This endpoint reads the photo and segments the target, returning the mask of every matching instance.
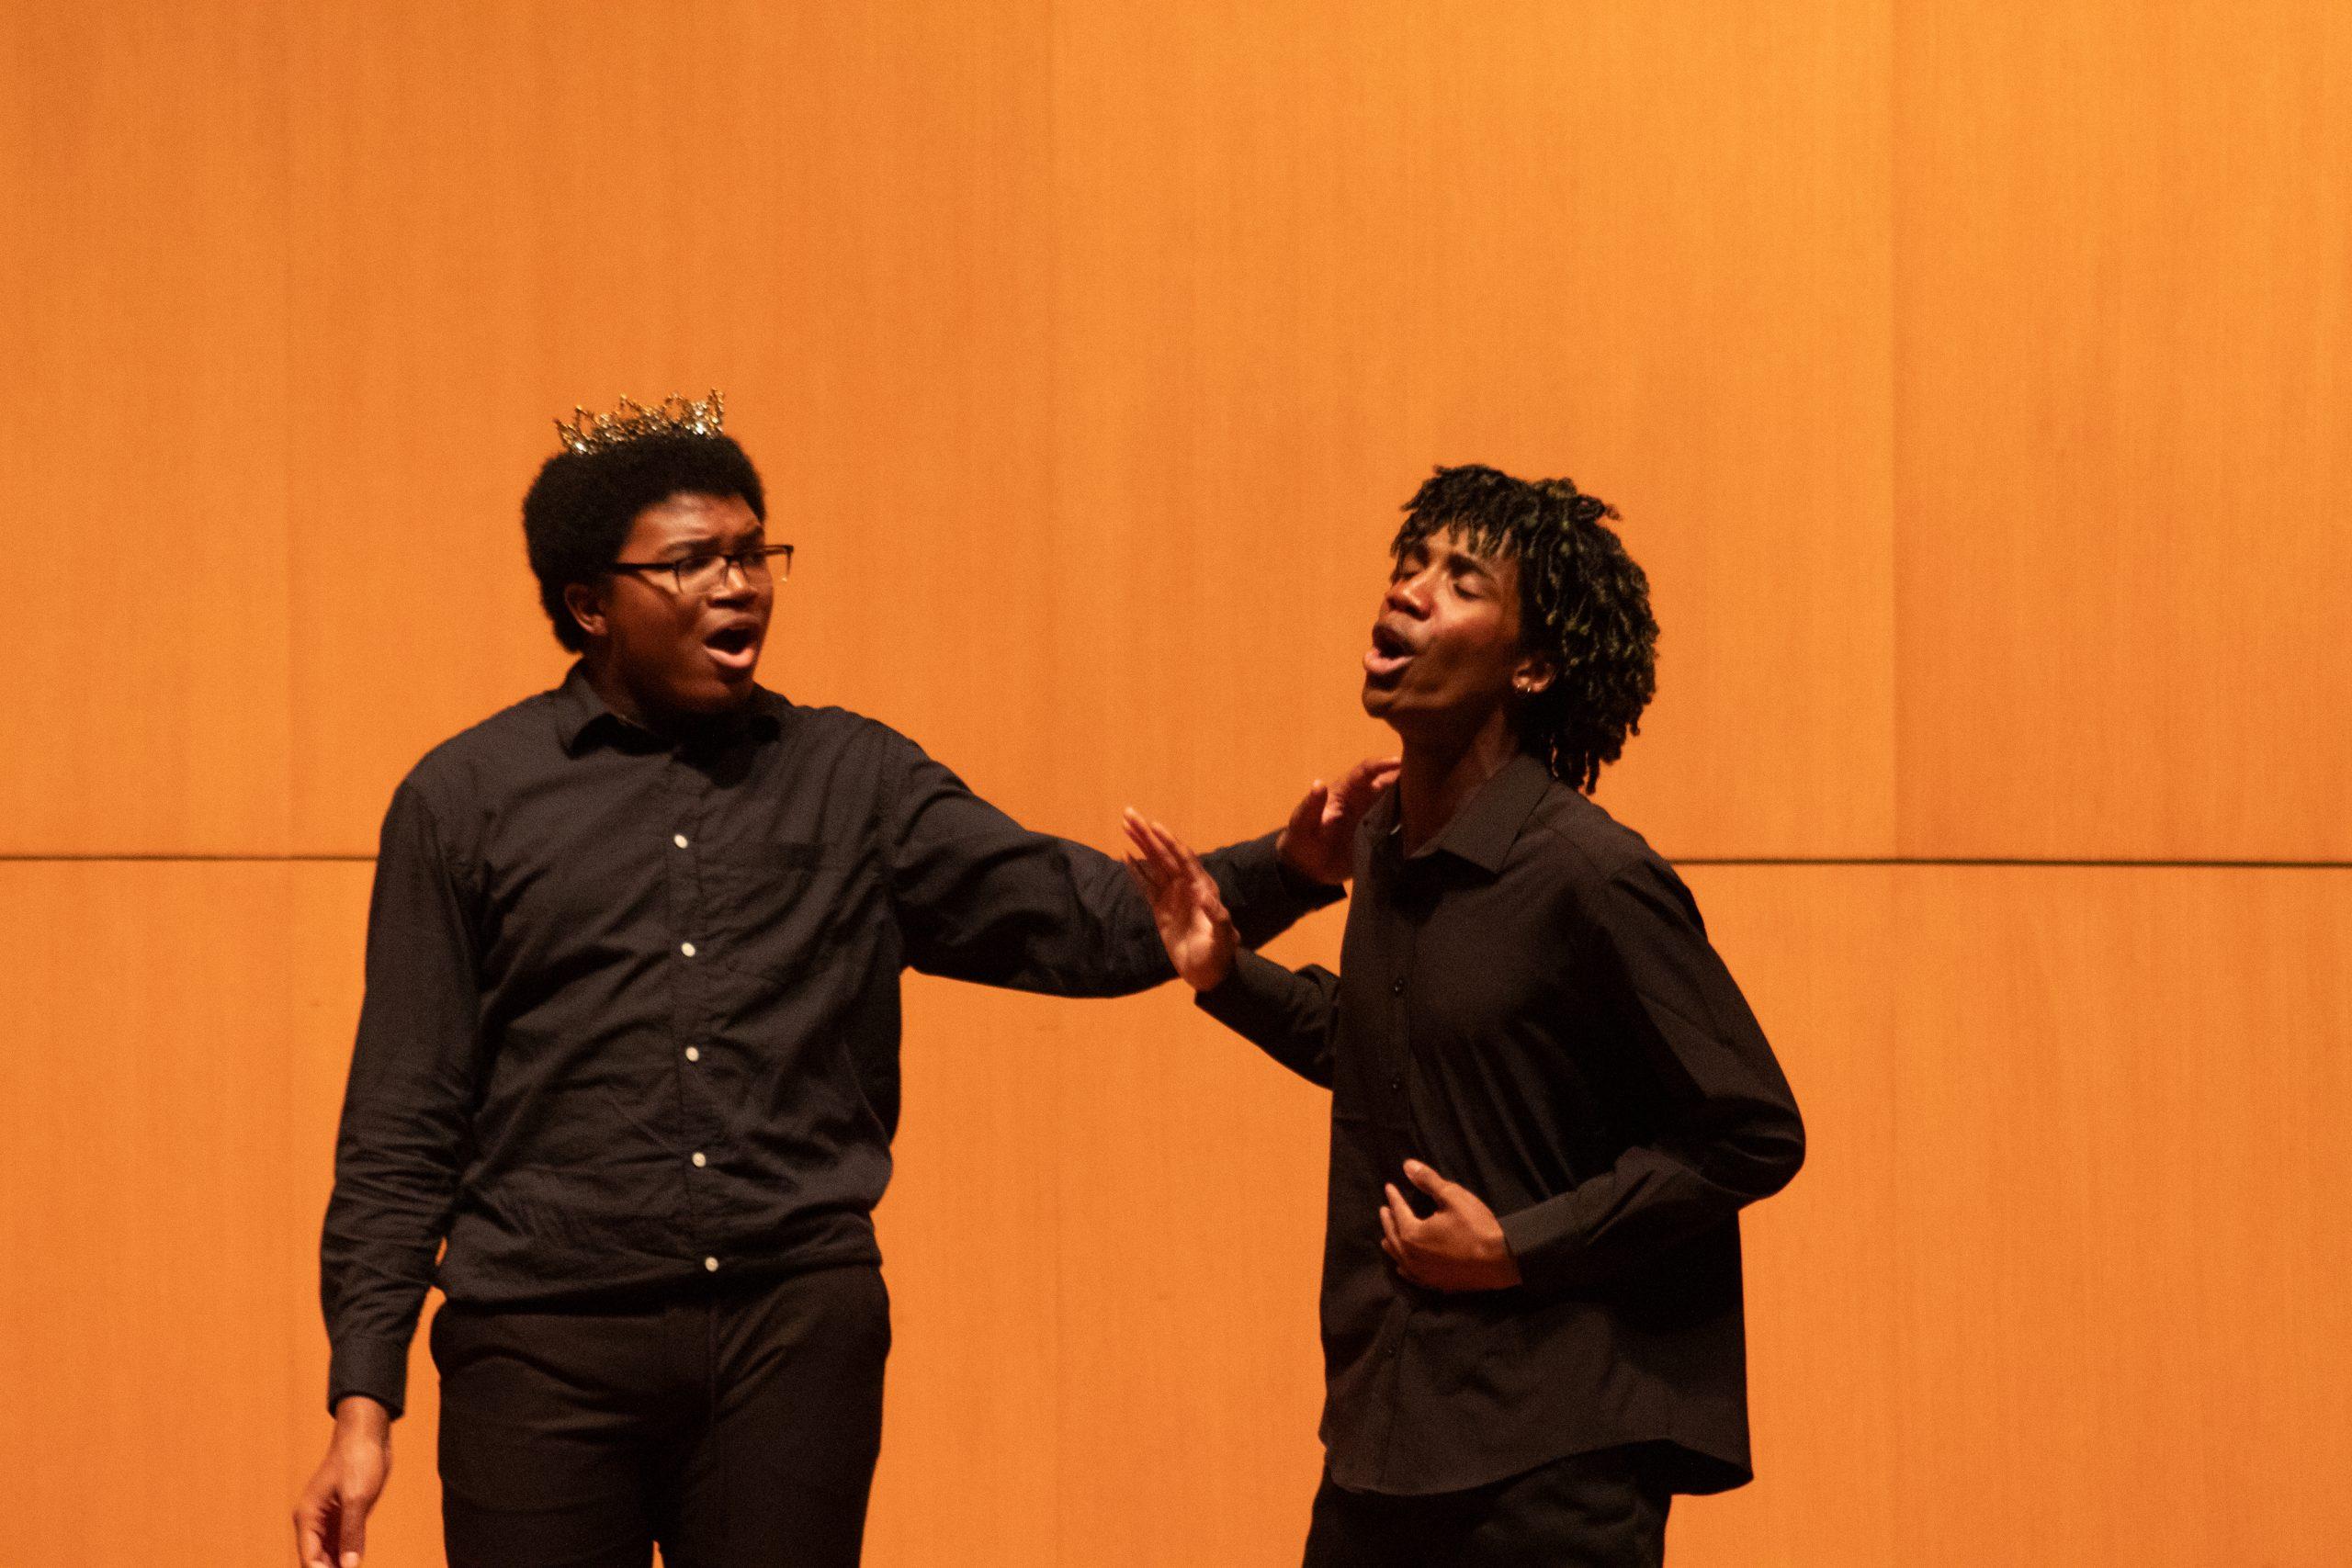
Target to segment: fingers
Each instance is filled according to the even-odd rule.
[[[1158,919],[1203,919],[1215,931],[1229,927],[1230,918],[1216,882],[1193,852],[1161,824],[1140,816],[1130,808],[1124,823],[1131,842],[1137,848],[1139,863],[1130,863],[1130,874],[1136,877]]]
[[[1315,780],[1291,816],[1292,824],[1301,831],[1309,830],[1326,818],[1332,793],[1324,780]]]
[[[1167,874],[1171,882],[1186,885],[1193,899],[1215,919],[1225,919],[1226,912],[1213,875],[1209,874],[1196,853],[1162,824],[1155,820],[1136,818],[1134,829],[1154,845],[1154,863]]]
[[[1123,813],[1123,826],[1131,843],[1135,846],[1151,875],[1154,885],[1163,884],[1172,879],[1179,869],[1178,864],[1149,830],[1149,825],[1130,807]]]
[[[364,1554],[366,1519],[371,1499],[356,1496],[347,1490],[341,1496],[337,1515],[337,1544],[340,1551],[339,1568],[358,1568]]]
[[[1136,847],[1135,868],[1141,879],[1148,897],[1156,908],[1170,908],[1172,896],[1176,908],[1200,901],[1182,860],[1174,851],[1163,831],[1154,833],[1155,826],[1130,812],[1125,825],[1131,843]]]
[[[294,1514],[299,1560],[303,1568],[337,1568],[329,1556],[323,1506],[307,1495],[298,1505]]]
[[[1425,1283],[1416,1270],[1414,1259],[1409,1252],[1407,1227],[1419,1224],[1395,1186],[1387,1183],[1385,1188],[1386,1201],[1377,1212],[1383,1234],[1382,1248],[1403,1277],[1416,1283]]]
[[[1131,842],[1135,844],[1159,880],[1164,883],[1180,883],[1187,877],[1186,851],[1162,825],[1144,818],[1130,807],[1124,813],[1124,825]]]
[[[1405,1174],[1415,1186],[1449,1210],[1457,1206],[1456,1199],[1462,1189],[1419,1160],[1408,1159],[1404,1164]]]
[[[1343,780],[1338,794],[1338,815],[1359,816],[1394,782],[1401,769],[1401,758],[1363,759],[1352,766]]]

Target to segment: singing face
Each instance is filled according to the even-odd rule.
[[[741,497],[680,493],[639,512],[613,570],[595,584],[574,585],[566,597],[592,640],[602,638],[599,654],[615,682],[645,717],[706,717],[724,712],[749,698],[773,607],[775,579],[765,560],[716,560],[765,545],[764,525]]]
[[[1407,546],[1395,559],[1364,658],[1363,706],[1409,739],[1419,734],[1435,739],[1472,733],[1508,707],[1516,682],[1541,673],[1521,646],[1517,562],[1509,553],[1483,554],[1450,528]]]

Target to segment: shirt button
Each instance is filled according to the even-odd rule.
[[[673,834],[673,844],[680,849],[686,849],[689,845],[689,840],[684,834]]]
[[[1401,996],[1406,988],[1406,981],[1401,976],[1393,980],[1391,989],[1393,995]]]
[[[684,1055],[688,1062],[696,1062],[700,1059],[698,1048],[691,1045],[684,1049]]]
[[[706,1154],[700,1151],[696,1151],[692,1155],[692,1164],[698,1168],[706,1167],[707,1163]]]
[[[719,1260],[714,1256],[707,1256],[703,1260],[703,1264],[707,1271],[715,1272],[719,1269]]]
[[[695,955],[697,950],[695,944],[691,941],[681,942],[680,951],[684,956],[690,958]]]
[[[1401,1076],[1392,1077],[1391,1083],[1392,1091],[1401,1092],[1403,1088],[1403,1081]]]

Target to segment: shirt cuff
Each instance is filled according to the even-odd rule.
[[[395,1420],[403,1414],[409,1348],[404,1341],[370,1339],[345,1341],[333,1347],[329,1377],[328,1408],[331,1416],[342,1399],[355,1395],[367,1396],[381,1403]]]
[[[1584,1254],[1578,1201],[1573,1191],[1539,1201],[1498,1219],[1508,1248],[1521,1273],[1522,1283],[1540,1292],[1561,1290],[1577,1283]]]
[[[1291,990],[1299,983],[1293,972],[1249,949],[1238,950],[1227,976],[1216,987],[1194,996],[1195,1006],[1221,1023],[1250,1039],[1262,1040],[1277,1033],[1287,1018]]]

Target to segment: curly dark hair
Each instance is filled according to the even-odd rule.
[[[523,501],[523,523],[530,566],[539,583],[540,599],[559,642],[575,653],[586,648],[585,635],[562,601],[565,587],[601,576],[616,558],[639,513],[680,493],[740,498],[764,522],[765,512],[763,482],[750,459],[732,437],[666,434],[639,439],[590,454],[562,450],[546,461]]]
[[[1549,656],[1557,671],[1551,684],[1518,704],[1514,717],[1521,748],[1544,761],[1555,777],[1589,795],[1602,766],[1616,760],[1655,692],[1655,651],[1658,630],[1649,606],[1646,577],[1603,520],[1619,518],[1615,509],[1565,479],[1523,481],[1485,466],[1438,467],[1405,507],[1406,518],[1390,547],[1395,558],[1435,534],[1454,530],[1480,554],[1511,557],[1518,563],[1522,649]]]

